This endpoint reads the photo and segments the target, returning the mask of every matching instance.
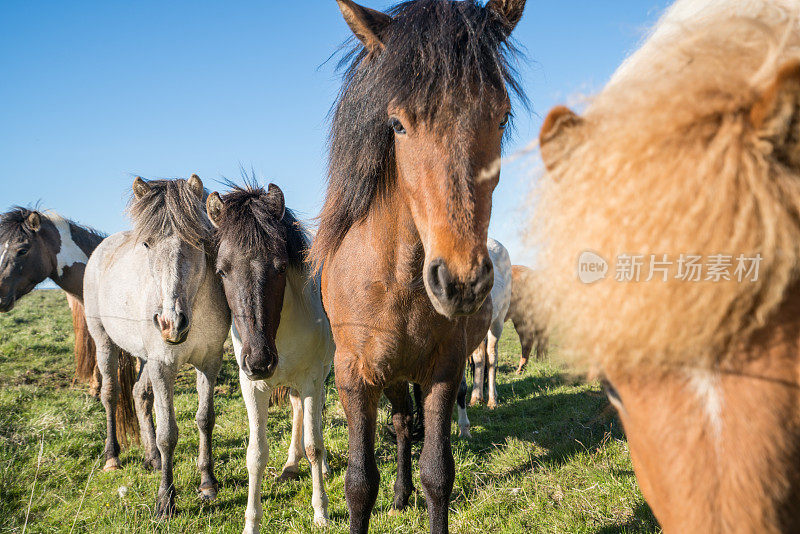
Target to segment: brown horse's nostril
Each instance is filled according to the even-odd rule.
[[[493,264],[490,258],[486,257],[483,261],[478,274],[471,284],[474,295],[478,297],[484,297],[492,288],[494,280],[494,271]]]
[[[438,298],[449,301],[454,298],[457,292],[456,284],[446,264],[443,259],[438,258],[431,261],[427,274],[429,285],[432,291]]]

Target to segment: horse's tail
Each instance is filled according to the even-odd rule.
[[[281,406],[285,404],[289,396],[290,388],[286,386],[280,386],[273,389],[271,393],[269,402],[269,406]]]
[[[136,359],[130,354],[120,350],[118,370],[118,376],[120,387],[120,394],[115,415],[116,419],[117,437],[118,442],[122,445],[126,445],[130,442],[139,442],[139,425],[135,410],[133,394],[133,387],[136,381]]]
[[[74,347],[75,371],[75,378],[82,382],[86,382],[92,379],[96,365],[96,351],[93,339],[89,333],[85,315],[85,310],[83,304],[76,298],[71,295],[67,294],[67,299],[71,309],[75,340]]]

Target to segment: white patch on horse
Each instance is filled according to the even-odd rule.
[[[59,276],[63,276],[66,268],[72,266],[77,263],[87,263],[88,257],[72,238],[69,222],[60,215],[50,212],[46,217],[55,225],[60,237],[60,249],[57,255],[57,266],[56,270]]]
[[[7,241],[4,245],[2,254],[0,254],[0,266],[1,268],[9,247],[9,243]]]
[[[719,387],[719,380],[715,373],[708,371],[702,371],[698,370],[692,372],[689,377],[689,387],[700,401],[704,409],[706,417],[712,429],[713,433],[717,436],[720,434],[722,425],[721,412],[723,401],[722,394]]]

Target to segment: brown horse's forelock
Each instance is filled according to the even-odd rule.
[[[527,105],[523,90],[515,78],[515,63],[518,52],[508,37],[505,22],[496,14],[473,1],[414,0],[398,5],[390,11],[393,21],[380,36],[385,48],[371,55],[358,41],[344,56],[338,65],[344,69],[343,85],[333,109],[329,146],[328,190],[325,203],[319,218],[319,229],[309,256],[314,269],[318,270],[327,257],[335,251],[350,228],[365,217],[375,202],[393,189],[394,135],[388,123],[387,110],[390,104],[400,106],[418,120],[435,125],[445,134],[461,127],[470,128],[485,104],[505,97],[510,92]],[[471,211],[462,204],[471,202],[470,181],[466,164],[459,164],[452,169],[454,184],[450,217],[460,222]]]
[[[542,293],[550,310],[549,323],[565,354],[594,369],[647,364],[674,366],[709,367],[738,359],[753,332],[767,323],[796,284],[800,275],[800,176],[797,169],[783,165],[750,124],[749,111],[764,89],[751,83],[757,73],[773,81],[781,65],[800,56],[800,35],[794,30],[784,48],[776,51],[777,36],[786,34],[786,22],[766,29],[762,21],[731,18],[711,25],[685,26],[672,42],[653,47],[645,68],[611,84],[589,107],[580,126],[568,134],[580,139],[573,150],[551,169],[549,179],[543,180],[532,228],[539,251],[543,280]],[[750,283],[675,280],[629,283],[606,280],[585,286],[575,275],[578,256],[589,249],[611,262],[620,254],[668,254],[673,261],[681,254],[762,255],[758,280]]]
[[[243,254],[266,259],[280,253],[279,247],[285,247],[289,260],[289,265],[303,272],[307,271],[306,256],[310,245],[308,235],[291,210],[286,207],[282,220],[275,216],[275,211],[266,190],[253,184],[242,186],[233,185],[233,190],[220,197],[225,207],[215,235],[216,242],[228,241],[234,244]]]
[[[201,200],[183,178],[174,180],[154,180],[146,182],[150,187],[149,191],[139,199],[132,197],[128,209],[134,227],[133,236],[137,241],[155,243],[168,236],[176,235],[184,242],[196,248],[202,249],[208,254],[213,253],[213,228],[206,214],[204,203],[207,194],[205,190]]]

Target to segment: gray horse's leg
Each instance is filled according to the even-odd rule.
[[[470,404],[472,407],[484,401],[484,376],[487,345],[486,338],[481,343],[479,347],[474,350],[471,356],[474,365],[473,378],[473,386]]]
[[[120,349],[114,344],[106,334],[103,332],[95,338],[97,361],[98,367],[102,376],[101,400],[106,412],[107,434],[104,452],[106,460],[103,471],[118,470],[121,466],[119,456],[120,448],[116,435],[116,410],[120,394],[120,386],[118,376],[118,369]]]
[[[169,516],[175,513],[175,490],[173,482],[173,472],[174,452],[178,437],[178,430],[175,417],[173,396],[176,371],[171,367],[151,359],[147,365],[149,369],[148,374],[153,387],[155,412],[157,425],[156,432],[156,443],[162,459],[162,476],[157,499],[157,514],[163,516]]]
[[[488,395],[487,406],[491,409],[496,408],[498,399],[496,388],[496,377],[498,358],[498,343],[503,331],[503,323],[499,321],[491,327],[487,337],[487,363],[488,371],[487,375],[488,387]]]
[[[143,462],[143,466],[148,470],[161,470],[161,456],[156,443],[155,428],[153,422],[153,408],[154,396],[152,386],[150,382],[147,363],[140,359],[140,373],[136,383],[133,388],[133,392],[137,416],[139,423],[141,440],[145,451],[145,456]]]
[[[212,433],[215,422],[214,397],[214,389],[222,361],[220,352],[219,357],[213,357],[208,359],[203,369],[198,368],[196,372],[196,380],[199,402],[196,417],[196,421],[199,431],[199,442],[198,465],[201,476],[201,483],[197,491],[203,500],[212,500],[216,498],[218,490],[218,482],[213,473]]]

